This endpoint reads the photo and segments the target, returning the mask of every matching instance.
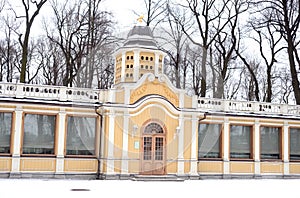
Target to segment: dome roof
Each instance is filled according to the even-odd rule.
[[[124,47],[128,48],[129,47],[139,47],[146,48],[157,49],[157,45],[155,40],[154,39],[152,31],[149,26],[134,26],[129,32],[126,40],[123,46]]]

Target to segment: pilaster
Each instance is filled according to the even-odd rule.
[[[223,135],[223,173],[224,175],[229,174],[229,122],[228,118],[224,118],[224,124],[223,128],[224,126]]]
[[[23,110],[22,108],[17,106],[14,115],[14,128],[13,126],[14,132],[13,146],[12,161],[12,168],[11,173],[14,174],[19,173],[20,171],[20,161],[21,141],[21,137],[23,122]]]
[[[56,168],[56,174],[60,174],[64,172],[64,151],[66,127],[66,113],[64,108],[62,108],[59,113],[58,116],[58,123],[57,134],[58,132],[57,139],[57,151]]]
[[[177,174],[179,175],[183,175],[184,173],[184,155],[183,157],[184,149],[184,119],[183,115],[180,115],[179,120],[179,126],[178,143],[178,161]]]

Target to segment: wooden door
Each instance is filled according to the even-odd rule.
[[[141,170],[141,174],[150,175],[161,175],[165,174],[165,136],[162,129],[159,125],[155,123],[156,124],[149,124],[145,129],[144,134],[142,138],[143,145],[142,149]],[[147,128],[148,126],[152,129]]]

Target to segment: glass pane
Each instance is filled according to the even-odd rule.
[[[48,115],[26,114],[25,113],[24,124],[24,129],[23,150],[23,154],[54,154],[54,142],[55,124],[56,116]]]
[[[231,125],[230,128],[230,157],[233,158],[250,158],[251,156],[251,135],[252,127],[250,126],[243,126]]]
[[[95,155],[95,142],[96,122],[96,118],[82,117],[76,117],[70,116],[68,117],[67,130],[67,149],[66,154],[69,155]]]
[[[290,131],[290,160],[300,160],[300,129],[298,128],[291,128]]]
[[[279,159],[280,157],[280,133],[280,128],[270,127],[261,127],[260,130],[261,151],[261,159]]]
[[[146,160],[151,160],[152,158],[152,137],[144,137],[144,142],[143,147],[144,147],[143,149],[144,155],[143,159]]]
[[[159,124],[155,123],[151,123],[147,125],[144,131],[144,133],[150,134],[163,133],[163,129],[162,128]]]
[[[10,147],[11,133],[12,117],[12,113],[7,113],[1,112],[0,115],[0,153],[10,153]]]
[[[221,125],[219,124],[201,124],[199,125],[198,148],[198,157],[201,158],[219,158],[220,156],[220,141],[221,129]]]
[[[156,137],[155,140],[155,160],[163,160],[163,138],[161,137]]]

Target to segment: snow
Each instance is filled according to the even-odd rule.
[[[88,196],[103,197],[127,197],[131,198],[140,197],[145,198],[164,197],[168,198],[175,197],[181,197],[185,198],[190,197],[228,197],[232,198],[239,197],[248,198],[259,197],[280,198],[287,197],[291,198],[296,197],[300,197],[300,193],[299,189],[300,183],[300,179],[262,179],[242,180],[238,179],[226,180],[188,180],[179,182],[161,181],[157,182],[145,181],[115,180],[50,180],[28,179],[0,179],[0,198],[16,198],[22,197],[39,198],[41,197],[46,198],[67,197],[78,198],[76,197],[87,198]]]

